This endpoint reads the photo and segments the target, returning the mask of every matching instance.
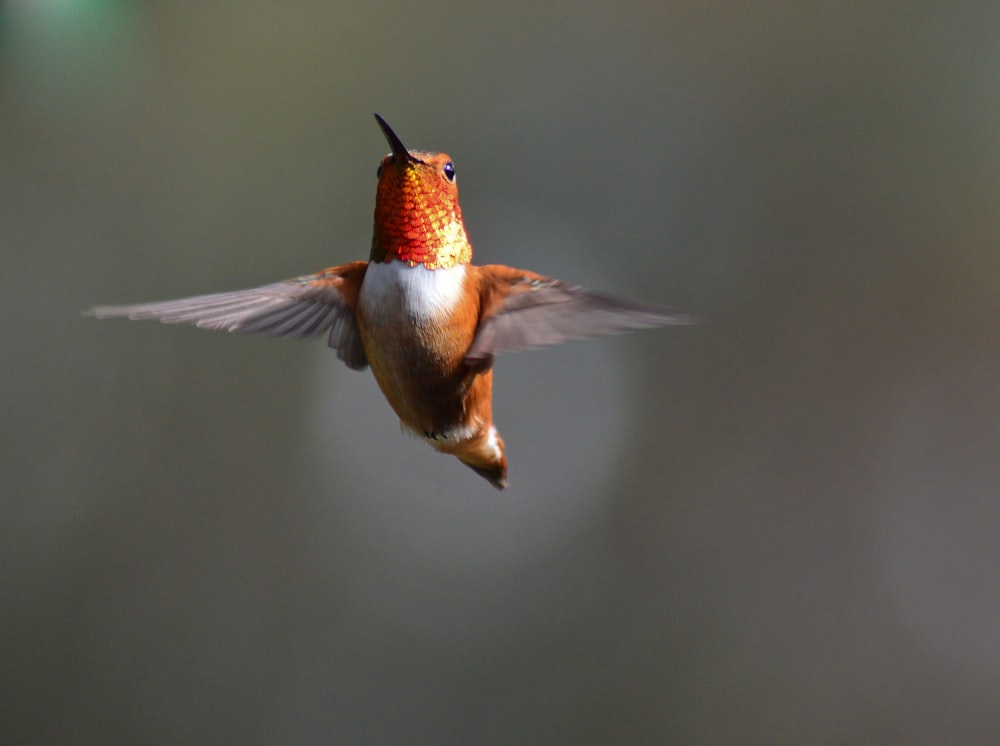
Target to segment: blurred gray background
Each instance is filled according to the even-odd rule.
[[[561,743],[987,743],[1000,733],[1000,13],[998,3],[617,3],[35,2],[20,0],[0,9],[0,371],[3,401],[0,458],[0,734],[6,743],[461,744]],[[371,113],[382,112],[409,147],[450,152],[457,165],[466,220],[478,262],[506,262],[632,298],[662,302],[706,317],[703,327],[659,330],[503,357],[497,365],[496,418],[509,447],[511,489],[500,494],[460,464],[403,435],[370,376],[348,372],[323,345],[81,317],[83,308],[254,286],[368,256],[377,162],[387,149]]]

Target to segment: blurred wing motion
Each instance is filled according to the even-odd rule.
[[[190,324],[203,328],[240,333],[304,338],[318,335],[330,329],[328,344],[350,368],[358,370],[367,367],[367,360],[358,331],[354,311],[357,301],[357,292],[367,267],[367,262],[357,261],[298,278],[251,289],[198,296],[169,301],[123,306],[104,306],[91,309],[88,313],[98,318],[125,317],[136,320],[151,319],[173,324]]]
[[[698,323],[695,317],[656,306],[618,300],[527,271],[499,265],[482,266],[482,316],[478,330],[466,359],[468,366],[488,368],[497,353],[556,344],[571,340],[666,325],[685,325]]]

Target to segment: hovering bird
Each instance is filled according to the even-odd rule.
[[[256,288],[138,305],[94,307],[89,313],[99,318],[151,319],[233,332],[305,338],[328,332],[328,344],[348,367],[360,371],[369,365],[381,390],[404,427],[438,451],[453,455],[500,490],[507,486],[504,446],[492,416],[492,367],[497,353],[643,328],[694,323],[693,317],[651,305],[616,300],[533,272],[502,265],[472,265],[472,252],[459,207],[455,164],[446,153],[408,150],[381,116],[374,115],[391,149],[378,166],[372,247],[368,261],[355,261],[311,274]]]

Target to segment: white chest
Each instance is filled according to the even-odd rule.
[[[445,269],[428,270],[422,265],[411,266],[399,261],[392,261],[388,263],[370,263],[367,269],[358,300],[361,313],[367,318],[376,322],[392,322],[405,320],[425,326],[448,318],[462,298],[467,273],[465,264]]]

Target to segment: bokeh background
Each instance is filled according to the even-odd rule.
[[[672,2],[144,2],[11,0],[0,6],[0,371],[3,407],[0,431],[0,732],[5,743],[462,744],[563,743],[987,743],[1000,733],[1000,9],[996,2]],[[447,150],[455,159],[477,261],[510,263],[625,296],[661,302],[704,316],[708,323],[507,356],[498,361],[495,412],[509,448],[511,489],[499,494],[466,468],[403,435],[370,376],[348,372],[323,345],[81,317],[87,307],[248,287],[368,256],[376,165],[387,147],[371,116],[380,111],[411,148]]]

